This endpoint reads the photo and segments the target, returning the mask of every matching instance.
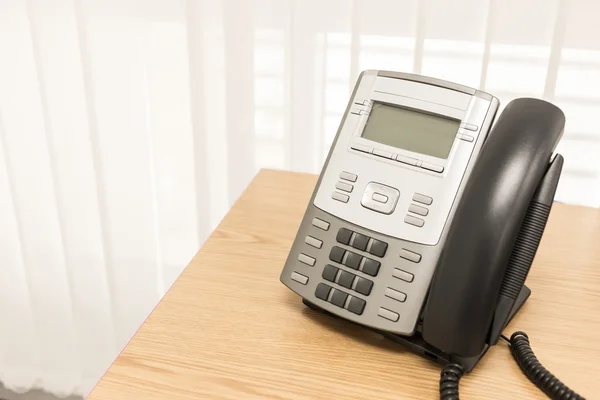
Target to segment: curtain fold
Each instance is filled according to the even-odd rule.
[[[588,0],[268,0],[6,0],[0,2],[0,281],[0,382],[18,392],[38,386],[60,395],[88,393],[259,169],[270,168],[317,173],[323,164],[358,74],[365,69],[386,69],[425,74],[484,89],[499,97],[504,105],[515,97],[534,96],[555,102],[567,114],[567,129],[557,150],[565,156],[565,167],[557,194],[558,201],[600,207],[600,135],[595,118],[600,108],[600,26],[594,18],[600,14],[600,3]]]

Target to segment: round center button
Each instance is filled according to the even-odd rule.
[[[383,214],[391,214],[394,210],[400,195],[400,192],[396,189],[392,187],[375,182],[369,182],[366,187],[361,200],[361,205],[364,207]]]

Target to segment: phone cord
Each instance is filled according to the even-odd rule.
[[[509,340],[503,335],[501,337],[509,343],[512,355],[525,375],[550,398],[554,400],[586,400],[563,383],[540,363],[531,348],[527,334],[521,331],[513,332]],[[450,363],[443,367],[440,379],[440,400],[459,400],[459,381],[464,373],[464,369],[460,364]]]

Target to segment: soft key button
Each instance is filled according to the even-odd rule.
[[[306,236],[305,241],[305,243],[309,245],[318,249],[320,249],[321,248],[323,243],[322,241],[311,236]]]
[[[303,275],[296,272],[292,272],[291,277],[291,279],[303,285],[306,285],[308,281],[309,278],[308,277]]]
[[[329,228],[330,224],[327,222],[315,217],[312,221],[312,225],[320,229],[327,231]]]
[[[419,203],[427,205],[431,205],[433,201],[433,198],[430,197],[422,194],[416,193],[413,196],[412,200]]]
[[[340,173],[339,177],[340,179],[352,182],[356,182],[356,181],[358,177],[356,174],[353,174],[349,172],[344,171]]]
[[[428,215],[429,210],[426,208],[415,204],[411,204],[409,207],[408,211],[419,215],[424,216]]]
[[[395,188],[374,182],[369,182],[366,187],[361,200],[361,205],[364,207],[377,212],[385,214],[391,214],[394,210],[400,195],[400,192]],[[388,198],[386,202],[380,202],[373,199],[377,197],[376,195],[384,196]],[[381,199],[384,197],[378,197]]]
[[[391,288],[387,288],[385,291],[385,296],[398,301],[403,303],[406,299],[406,294],[402,292],[395,290]]]
[[[378,315],[383,318],[387,319],[393,322],[397,322],[399,318],[399,314],[385,308],[381,307],[380,307],[378,311]]]
[[[345,203],[347,203],[349,199],[349,196],[338,192],[333,192],[332,195],[332,199]]]
[[[343,182],[337,182],[335,186],[336,189],[346,192],[350,193],[353,189],[353,185]]]

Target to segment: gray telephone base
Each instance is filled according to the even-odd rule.
[[[456,362],[460,364],[465,368],[466,372],[470,372],[475,367],[479,361],[486,353],[489,348],[489,344],[486,344],[481,354],[477,356],[468,358],[451,356],[425,342],[421,336],[419,327],[413,336],[404,336],[367,327],[364,327],[378,333],[387,338],[402,344],[407,347],[416,354],[422,355],[440,364],[444,365],[450,362]],[[528,287],[524,285],[521,290],[515,302],[508,319],[507,325],[520,309],[532,292]],[[335,317],[340,318],[304,299],[303,303],[311,309],[322,312]]]

